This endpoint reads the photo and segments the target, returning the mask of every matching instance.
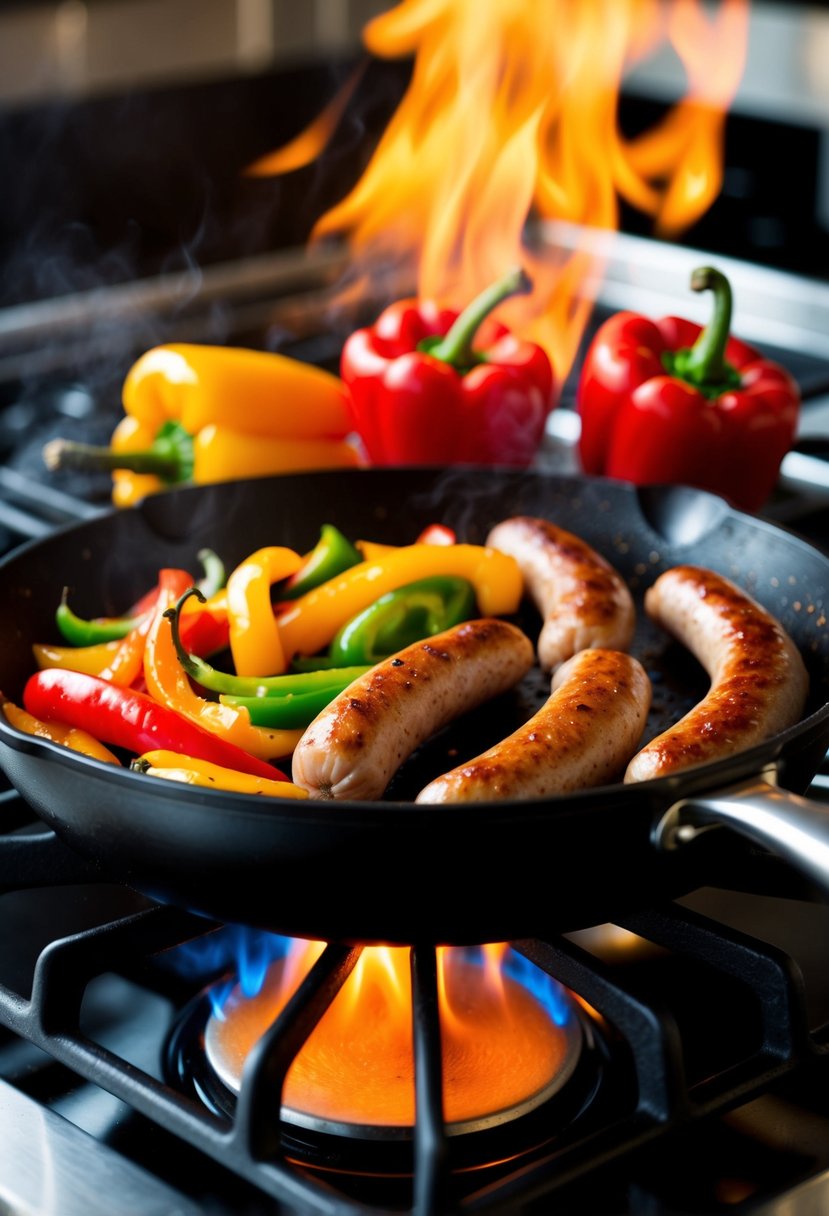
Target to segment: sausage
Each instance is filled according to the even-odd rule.
[[[552,681],[552,694],[544,706],[519,730],[478,757],[435,779],[422,790],[415,801],[422,803],[486,801],[543,797],[606,783],[621,778],[625,764],[635,750],[644,728],[651,700],[651,683],[641,664],[630,656],[610,649],[583,650],[558,669]]]
[[[581,650],[594,647],[625,651],[632,641],[635,624],[635,608],[629,589],[621,577],[605,559],[580,538],[543,519],[520,515],[506,520],[493,527],[485,543],[514,557],[522,573],[526,588],[543,618],[543,624],[537,643],[539,661],[544,670],[553,670]]]
[[[643,781],[727,756],[756,744],[796,723],[802,715],[808,692],[808,676],[802,658],[791,638],[775,618],[729,580],[709,570],[691,566],[678,566],[663,573],[646,593],[645,607],[648,614],[694,654],[711,678],[711,688],[705,697],[675,725],[654,739],[631,760],[624,779],[628,782]]]
[[[466,622],[408,647],[380,663],[351,684],[318,715],[300,739],[293,756],[293,781],[313,796],[324,799],[375,799],[381,796],[396,769],[421,743],[456,717],[514,686],[534,664],[533,648],[527,636],[510,623],[493,617]]]

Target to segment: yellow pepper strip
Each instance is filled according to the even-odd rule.
[[[210,762],[163,750],[145,753],[132,767],[148,775],[198,786],[235,792],[286,798],[303,799],[308,797],[307,791],[289,782],[270,780],[228,769]]]
[[[56,646],[45,644],[34,644],[32,648],[36,664],[40,670],[52,667],[77,671],[92,675],[98,675],[110,665],[121,645],[120,640],[83,647]]]
[[[184,670],[178,660],[172,638],[171,622],[163,616],[164,610],[176,603],[176,594],[167,591],[160,595],[155,615],[146,644],[144,658],[144,676],[150,696],[202,727],[224,738],[263,760],[278,760],[291,754],[303,732],[299,730],[282,730],[252,726],[247,710],[209,701],[201,697],[194,691]]]
[[[45,723],[4,698],[0,697],[0,705],[5,716],[10,725],[23,733],[42,738],[58,743],[72,750],[98,760],[120,766],[120,762],[114,754],[89,733],[81,729],[65,726],[55,722]]]
[[[517,610],[522,596],[523,582],[519,567],[513,558],[496,550],[467,544],[447,546],[417,544],[396,549],[374,560],[354,566],[293,602],[277,620],[285,656],[292,657],[296,654],[313,655],[329,643],[340,627],[382,595],[417,580],[436,575],[453,575],[467,578],[475,588],[479,608],[483,616],[510,614]]]
[[[279,473],[343,467],[358,467],[361,460],[352,444],[341,440],[321,439],[266,438],[210,423],[196,434],[194,442],[194,481],[200,484]]]
[[[287,664],[270,597],[270,588],[273,583],[288,577],[301,568],[302,556],[287,548],[273,546],[256,550],[229,575],[226,588],[230,646],[236,673],[243,676],[279,675],[286,670]]]
[[[372,562],[380,559],[389,553],[393,552],[399,547],[384,544],[377,542],[359,540],[354,544],[366,562]]]
[[[140,357],[128,372],[121,392],[125,413],[139,420],[155,434],[164,421],[175,420],[194,436],[208,423],[242,430],[255,435],[296,439],[343,438],[352,430],[344,387],[338,377],[309,364],[279,354],[239,348],[193,344],[172,344],[153,348]]]

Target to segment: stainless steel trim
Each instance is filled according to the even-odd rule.
[[[45,1213],[59,1213],[63,1216],[112,1216],[113,1211],[140,1213],[144,1216],[199,1216],[201,1210],[185,1197],[50,1110],[43,1107],[0,1080],[0,1185],[0,1210],[23,1216],[41,1216]]]
[[[775,770],[772,764],[757,778],[721,791],[681,800],[674,804],[656,824],[653,834],[654,843],[663,850],[672,851],[693,841],[700,833],[718,826],[729,827],[792,864],[805,876],[829,894],[829,810],[825,804],[807,799],[775,785]]]

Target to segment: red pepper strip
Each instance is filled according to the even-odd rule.
[[[201,728],[144,694],[116,687],[100,678],[66,670],[50,669],[34,674],[24,688],[24,702],[27,712],[44,721],[55,721],[87,731],[97,739],[140,755],[149,750],[171,750],[242,772],[275,780],[289,780],[279,770]]]
[[[599,329],[588,351],[577,391],[581,420],[580,458],[585,472],[621,478],[636,483],[683,483],[721,494],[743,510],[756,511],[772,492],[782,459],[795,438],[799,405],[799,389],[788,371],[730,335],[731,291],[725,276],[710,267],[693,272],[691,288],[715,292],[715,315],[707,328],[672,316],[655,321],[627,311],[613,316]]]
[[[490,311],[507,296],[530,289],[529,281],[521,271],[513,271],[478,297],[462,314],[423,303],[404,301],[387,307],[372,328],[357,330],[344,344],[340,373],[349,391],[352,419],[373,464],[464,462],[524,466],[531,462],[539,446],[553,398],[554,377],[550,361],[540,346],[514,338],[503,326],[488,323],[489,333],[496,335],[488,347],[475,340]]]
[[[434,523],[429,525],[419,534],[414,543],[418,544],[441,545],[447,546],[454,545],[457,541],[456,533],[451,528],[439,523]]]
[[[188,613],[181,617],[180,630],[183,644],[189,652],[203,658],[226,649],[229,644],[229,623],[227,617],[215,616],[208,608],[203,611]]]
[[[109,665],[99,673],[100,677],[119,687],[130,687],[142,672],[146,640],[154,619],[154,613],[150,612],[143,616],[136,627],[124,638]],[[160,573],[158,586],[153,593],[154,601],[157,605],[162,582],[180,595],[193,584],[193,577],[186,570],[168,569]]]

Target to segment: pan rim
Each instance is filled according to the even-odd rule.
[[[210,807],[234,817],[274,818],[277,813],[283,822],[303,821],[303,809],[312,806],[316,824],[329,813],[333,822],[354,810],[369,821],[384,822],[391,814],[430,821],[435,818],[497,822],[503,817],[514,823],[516,815],[532,819],[551,814],[577,813],[582,805],[605,797],[612,803],[623,797],[632,801],[638,791],[644,803],[656,798],[662,806],[673,798],[672,791],[683,797],[689,780],[711,789],[723,788],[774,763],[789,742],[818,728],[829,719],[829,701],[813,713],[782,732],[725,758],[693,766],[663,777],[635,783],[620,782],[578,790],[568,794],[486,802],[463,802],[435,805],[402,800],[338,800],[282,798],[189,785],[168,781],[164,783],[166,796],[180,802],[184,812],[189,806]],[[19,731],[0,716],[0,744],[20,753],[42,758],[83,774],[89,770],[114,787],[134,788],[135,779],[148,783],[147,788],[158,792],[161,779],[73,751],[58,743]],[[737,768],[741,772],[718,781],[719,775]]]

